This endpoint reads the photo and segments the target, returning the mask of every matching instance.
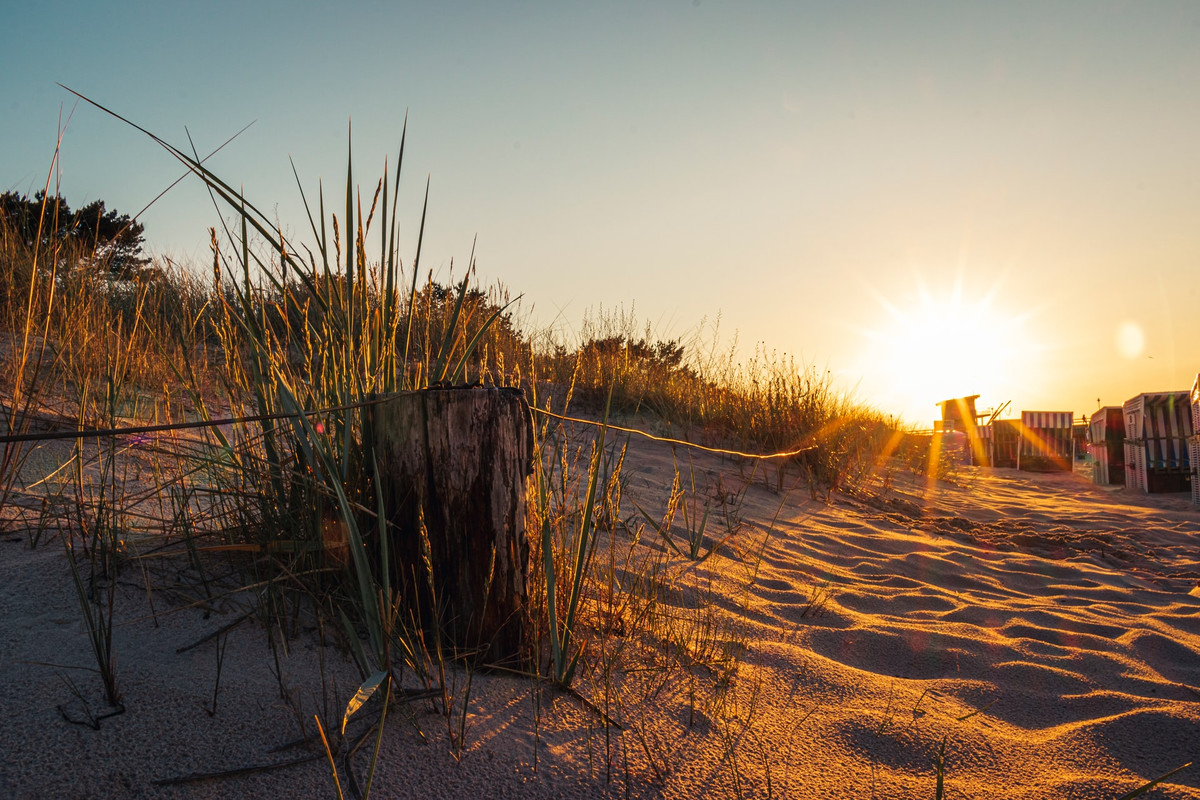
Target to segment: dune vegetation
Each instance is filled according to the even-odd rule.
[[[760,348],[744,363],[731,348],[657,337],[629,314],[595,312],[575,342],[530,327],[507,289],[476,285],[474,256],[458,274],[437,279],[422,267],[420,245],[410,259],[397,251],[395,195],[403,154],[361,193],[352,166],[335,212],[322,194],[306,198],[308,240],[291,242],[253,204],[187,154],[163,144],[208,186],[220,210],[237,223],[211,228],[212,262],[202,265],[155,260],[129,272],[112,269],[113,250],[77,238],[29,234],[56,228],[61,202],[49,181],[36,220],[0,218],[0,386],[6,411],[0,485],[5,524],[37,547],[61,547],[68,558],[81,621],[88,631],[104,703],[72,678],[81,711],[71,719],[93,725],[123,710],[122,666],[112,657],[119,589],[135,580],[155,602],[205,609],[237,607],[234,621],[257,619],[276,657],[305,626],[327,631],[358,668],[360,686],[346,696],[326,697],[319,711],[296,716],[333,767],[331,792],[369,794],[376,758],[356,778],[347,756],[369,741],[376,755],[392,705],[425,702],[443,718],[450,749],[462,750],[474,663],[420,627],[388,568],[389,531],[377,496],[377,460],[363,427],[363,404],[373,398],[440,385],[518,386],[533,411],[534,466],[528,489],[529,588],[527,657],[522,663],[486,665],[569,694],[594,712],[597,726],[630,737],[632,696],[671,676],[690,682],[696,705],[716,709],[736,678],[742,642],[712,611],[712,590],[695,577],[718,556],[739,562],[749,582],[764,541],[739,516],[739,493],[715,490],[692,468],[685,441],[725,451],[747,476],[782,494],[799,488],[815,497],[863,490],[898,437],[893,421],[835,390],[827,375]],[[673,484],[657,502],[623,503],[625,448],[638,446],[634,429],[679,442]],[[373,724],[350,739],[348,721],[372,714]],[[219,703],[222,662],[218,655],[211,710]],[[37,436],[55,440],[55,458]],[[792,454],[760,461],[752,454]]]
[[[0,395],[3,399],[0,524],[31,553],[52,552],[66,563],[63,585],[89,649],[84,669],[77,653],[28,667],[62,677],[61,723],[99,730],[140,713],[141,682],[178,667],[203,691],[202,715],[216,724],[248,723],[227,697],[246,698],[247,657],[272,675],[274,696],[261,701],[286,707],[299,737],[235,769],[155,772],[155,793],[317,764],[329,768],[304,789],[333,797],[395,795],[399,742],[430,745],[465,772],[494,759],[497,739],[509,738],[517,773],[550,759],[564,774],[513,790],[554,797],[567,787],[629,797],[716,792],[730,797],[787,796],[789,786],[875,790],[876,767],[911,796],[947,797],[957,769],[971,787],[1005,776],[1039,796],[1044,784],[1106,797],[1135,780],[1121,770],[1018,763],[1032,740],[1003,726],[1040,698],[1007,699],[1014,717],[987,717],[996,700],[974,675],[1043,675],[1072,687],[1070,673],[1021,648],[1083,623],[1045,612],[1042,569],[1107,598],[1097,567],[1021,555],[1013,569],[999,552],[1019,502],[960,517],[964,495],[904,494],[896,486],[933,487],[954,468],[893,420],[836,389],[826,373],[760,346],[744,358],[710,326],[688,337],[661,337],[628,312],[595,310],[572,339],[532,325],[518,295],[476,282],[475,254],[444,278],[421,266],[424,219],[399,220],[395,200],[404,154],[363,184],[348,159],[345,196],[305,195],[304,240],[295,240],[196,158],[153,137],[210,189],[222,223],[210,227],[211,261],[197,265],[138,257],[140,227],[115,248],[92,227],[81,235],[51,179],[20,215],[0,213]],[[516,389],[529,412],[529,476],[517,490],[524,510],[520,653],[501,659],[454,644],[426,522],[400,532],[390,521],[371,408],[396,396],[462,386]],[[171,649],[177,661],[137,664],[123,637],[184,615],[208,631]],[[974,621],[992,613],[974,597],[1050,621],[1041,633],[1026,625],[1006,639],[992,623],[937,625],[931,611]],[[870,765],[870,781],[848,786],[833,763],[826,777],[791,775],[797,764],[820,763],[820,741]],[[1124,667],[1113,683],[1169,724],[1186,724],[1175,700],[1146,699],[1168,683],[1129,690]],[[1119,534],[1056,532],[1035,547],[1086,547]],[[857,509],[857,522],[834,511],[811,538],[802,527],[834,501]],[[1141,770],[1126,798],[1148,793],[1180,770],[1147,781]],[[418,233],[415,253],[399,253],[400,226]],[[975,651],[983,640],[1010,658],[997,666]],[[919,647],[953,629],[964,645]],[[819,731],[799,731],[817,711],[834,720]],[[1187,520],[1158,527],[1167,539],[1189,531]],[[856,609],[874,609],[872,622],[849,630]],[[261,647],[227,648],[247,628]],[[808,647],[835,656],[813,669]],[[1032,586],[1013,600],[1003,582]],[[856,637],[880,649],[863,657]],[[1153,594],[1139,584],[1122,597]]]

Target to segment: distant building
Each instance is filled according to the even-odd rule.
[[[977,465],[986,465],[988,461],[987,453],[980,436],[980,431],[977,424],[978,415],[976,411],[975,402],[980,395],[969,396],[941,401],[937,404],[941,409],[941,422],[934,427],[944,431],[955,431],[965,434],[970,453],[970,463]]]
[[[1069,411],[1022,411],[1020,425],[1020,446],[1018,452],[1018,469],[1043,472],[1072,471],[1074,455],[1074,414]]]
[[[1124,448],[1126,475],[1126,485],[1146,493],[1190,491],[1192,476],[1191,454],[1189,450],[1189,440],[1194,434],[1189,390],[1142,393],[1122,404],[1126,440]]]
[[[1022,424],[1020,419],[996,419],[981,432],[985,434],[985,442],[988,446],[988,462],[990,466],[1005,468],[1017,468],[1019,464],[1019,454],[1021,439]]]
[[[1126,481],[1125,448],[1124,449],[1125,433],[1123,408],[1119,406],[1108,406],[1100,409],[1092,415],[1089,424],[1089,447],[1094,459],[1093,482],[1100,485],[1125,485]]]

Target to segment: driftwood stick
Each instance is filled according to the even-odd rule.
[[[236,777],[245,775],[278,770],[303,764],[325,758],[324,753],[301,757],[288,761],[269,764],[257,765],[221,771],[204,773],[192,773],[187,775],[171,778],[157,780],[152,783],[159,786],[179,785],[198,782]]]
[[[191,644],[180,647],[176,649],[176,654],[181,654],[197,647],[212,639],[220,636],[232,629],[253,615],[252,611],[243,614],[237,618],[218,629],[208,634]]]

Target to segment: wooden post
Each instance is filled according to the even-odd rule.
[[[367,408],[368,425],[379,463],[381,489],[389,524],[394,576],[414,617],[420,621],[430,646],[436,633],[458,656],[489,663],[524,663],[527,649],[527,590],[529,547],[525,529],[527,481],[532,469],[533,437],[530,410],[519,389],[466,387],[406,392]]]

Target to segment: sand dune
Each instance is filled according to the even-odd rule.
[[[379,797],[712,797],[934,798],[937,760],[943,745],[946,798],[1114,798],[1200,755],[1200,514],[1182,495],[1148,497],[1094,487],[1079,475],[1035,475],[1006,470],[967,470],[962,485],[932,484],[898,471],[889,490],[869,500],[812,501],[805,487],[786,494],[731,461],[700,453],[692,461],[702,484],[731,493],[745,525],[715,556],[697,567],[672,556],[668,568],[676,588],[658,600],[714,654],[707,661],[737,668],[617,672],[606,707],[625,729],[606,728],[596,713],[575,698],[521,678],[476,673],[470,687],[465,747],[453,758],[450,726],[424,702],[409,703],[389,719],[375,791]],[[96,675],[71,668],[92,664],[61,546],[51,540],[30,551],[25,533],[9,528],[0,542],[0,709],[7,723],[0,733],[0,797],[334,797],[333,783],[324,757],[276,770],[168,785],[155,782],[320,755],[297,742],[317,712],[336,717],[358,677],[347,659],[311,630],[299,628],[276,658],[253,618],[229,630],[215,715],[209,715],[217,663],[216,640],[177,653],[246,611],[246,597],[180,610],[167,591],[147,594],[142,577],[130,571],[118,595],[117,666],[128,710],[93,729],[64,721],[84,712],[66,677],[95,710],[103,707]],[[667,446],[634,441],[626,464],[627,498],[661,510],[674,472]],[[1180,772],[1145,797],[1200,798],[1200,765]],[[582,694],[604,704],[600,670],[590,663],[578,684]],[[663,543],[644,531],[637,558],[663,558]],[[616,533],[613,552],[629,552],[628,533]],[[456,698],[463,703],[466,675],[457,672]],[[623,576],[636,575],[633,562],[620,564]]]

